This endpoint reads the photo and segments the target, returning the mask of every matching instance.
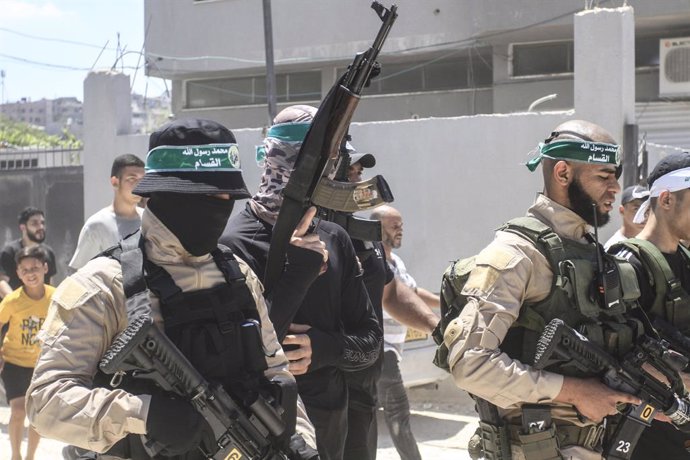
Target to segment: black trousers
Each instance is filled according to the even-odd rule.
[[[349,406],[348,411],[348,430],[345,451],[345,459],[372,460],[376,459],[378,433],[377,428],[376,411],[375,407],[370,408],[356,407]]]
[[[321,460],[344,460],[344,455],[345,441],[347,434],[347,406],[342,407],[342,409],[323,409],[310,406],[305,403],[305,407],[308,415],[315,428],[317,447],[319,454]]]

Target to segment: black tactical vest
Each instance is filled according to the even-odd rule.
[[[150,314],[151,308],[149,297],[151,292],[160,300],[160,308],[165,324],[165,333],[199,372],[211,383],[221,383],[231,397],[251,405],[260,390],[270,392],[271,385],[262,373],[267,367],[262,343],[249,343],[243,339],[242,328],[258,326],[260,338],[260,317],[253,297],[238,264],[230,250],[222,245],[210,253],[227,282],[208,289],[184,292],[176,285],[169,273],[146,258],[143,239],[138,231],[101,255],[117,259],[122,267],[124,289],[129,323],[142,314]],[[151,459],[142,444],[142,436],[129,435],[104,454],[135,460]],[[155,390],[155,385],[149,381],[125,375],[117,387],[133,394],[149,394]],[[94,385],[111,388],[114,378],[99,371],[94,379]],[[195,449],[185,455],[172,457],[156,456],[157,459],[195,460],[205,458]]]

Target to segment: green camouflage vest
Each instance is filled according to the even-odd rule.
[[[510,221],[497,230],[514,233],[530,241],[546,257],[553,272],[552,288],[546,298],[536,303],[524,304],[517,320],[511,327],[501,345],[501,349],[511,357],[525,363],[532,363],[537,341],[545,326],[552,318],[560,318],[614,355],[620,356],[631,348],[635,339],[644,332],[642,324],[623,315],[636,306],[640,293],[634,268],[624,260],[607,254],[602,254],[607,280],[607,299],[614,299],[605,308],[597,301],[594,283],[597,270],[597,254],[595,244],[583,243],[561,238],[549,227],[533,217],[520,217]],[[459,315],[468,299],[461,292],[475,264],[475,256],[453,262],[443,275],[441,290],[441,308],[442,318],[433,335],[438,345],[434,363],[439,367],[449,371],[447,362],[448,350],[443,340],[443,333],[450,322]],[[571,376],[582,376],[574,369],[566,365],[553,371]]]

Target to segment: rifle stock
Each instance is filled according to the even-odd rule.
[[[290,239],[305,210],[311,205],[314,192],[322,178],[330,173],[336,161],[341,143],[347,132],[351,119],[359,101],[361,92],[371,77],[376,63],[376,59],[397,16],[397,8],[394,4],[389,10],[374,0],[372,7],[383,22],[373,44],[367,51],[357,54],[347,71],[331,89],[322,102],[307,132],[288,182],[283,190],[283,202],[273,232],[263,282],[268,293],[281,274],[285,263],[285,256]]]

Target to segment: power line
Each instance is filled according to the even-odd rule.
[[[73,71],[88,71],[92,69],[88,67],[80,67],[57,64],[35,61],[15,56],[8,55],[0,52],[0,57],[3,58],[16,61],[30,65],[53,68],[57,69]],[[133,66],[125,66],[124,69],[133,70],[137,68]]]
[[[0,31],[2,31],[20,36],[31,39],[45,41],[62,43],[67,44],[94,48],[101,49],[103,45],[99,45],[77,41],[62,39],[58,38],[44,37],[33,35],[7,28],[3,27],[0,27]],[[108,50],[114,50],[113,48]]]

